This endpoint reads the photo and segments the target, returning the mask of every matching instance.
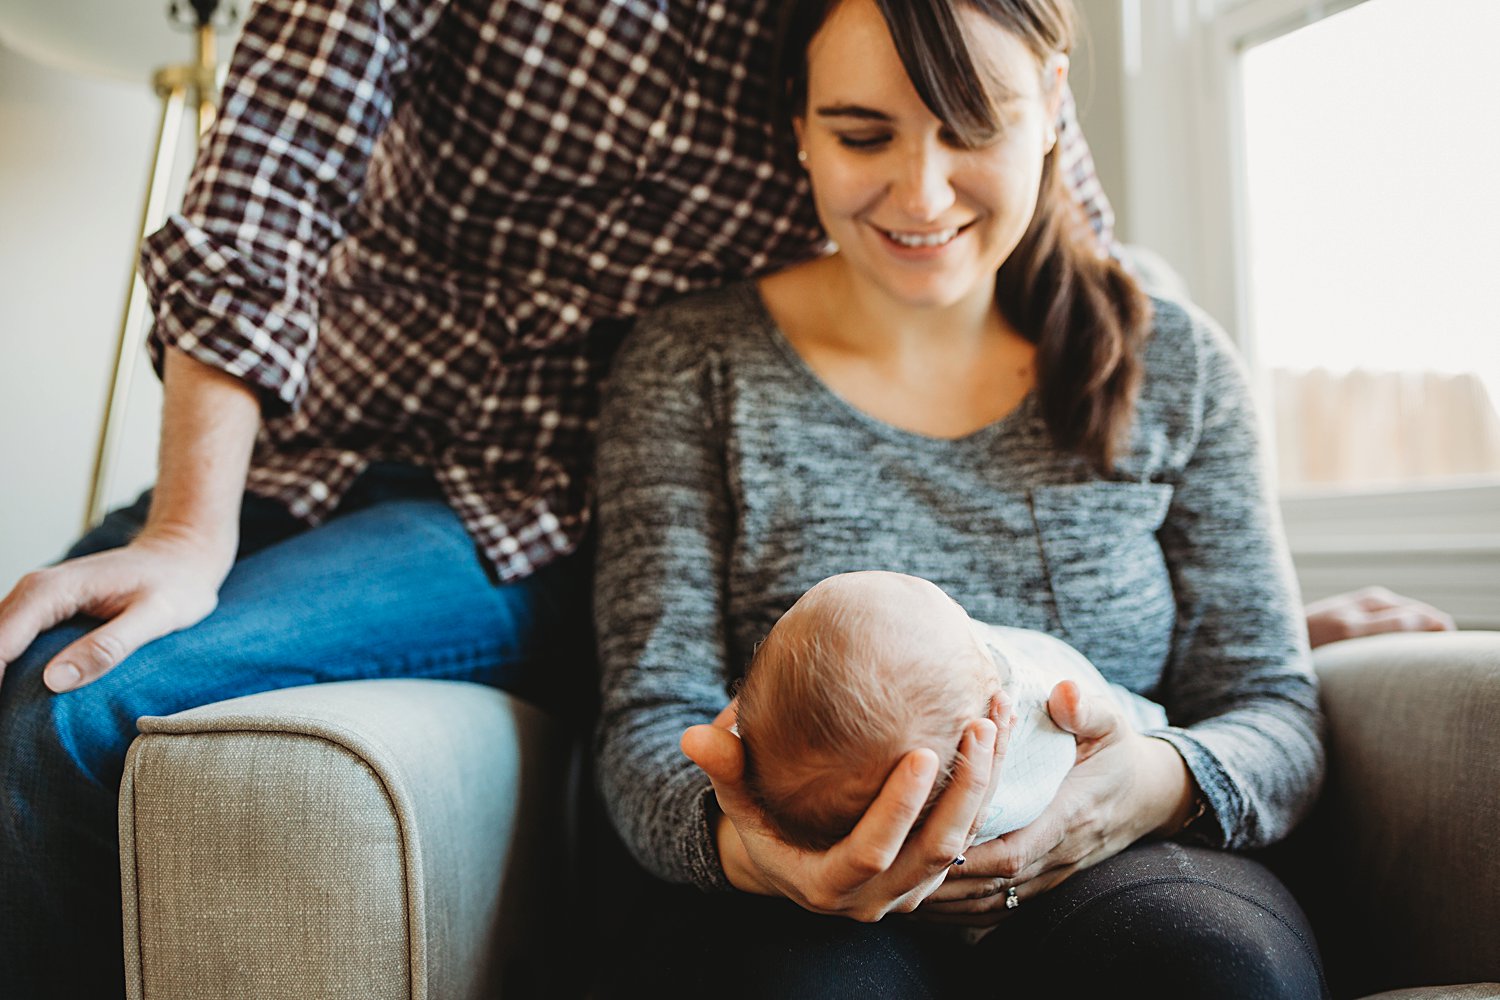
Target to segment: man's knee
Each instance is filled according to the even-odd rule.
[[[135,733],[135,716],[129,704],[129,685],[107,674],[92,684],[61,694],[50,691],[42,681],[43,668],[57,652],[84,633],[82,627],[64,626],[40,636],[23,655],[7,667],[0,693],[0,785],[9,796],[15,788],[44,782],[50,786],[83,782],[113,791],[118,787],[125,752]]]

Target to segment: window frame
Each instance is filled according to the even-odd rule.
[[[1117,0],[1114,10],[1084,1],[1085,14],[1098,10],[1102,27],[1120,32],[1119,79],[1098,79],[1089,90],[1100,95],[1117,85],[1122,192],[1112,192],[1125,239],[1156,250],[1180,269],[1197,303],[1222,322],[1244,354],[1254,376],[1267,432],[1270,424],[1264,378],[1249,331],[1247,190],[1239,58],[1249,48],[1369,0]],[[1500,480],[1372,491],[1296,492],[1278,497],[1294,561],[1307,600],[1376,583],[1434,602],[1453,613],[1463,627],[1500,628]]]

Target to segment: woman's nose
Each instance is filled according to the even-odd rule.
[[[915,222],[926,222],[935,220],[954,204],[955,198],[951,175],[952,160],[937,143],[925,143],[910,151],[903,160],[892,187],[892,198],[896,208]]]

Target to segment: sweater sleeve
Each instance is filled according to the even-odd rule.
[[[722,593],[732,526],[720,421],[715,415],[716,365],[690,315],[675,323],[653,318],[644,319],[618,356],[602,413],[598,452],[598,545],[595,602],[603,691],[597,742],[599,778],[608,813],[627,846],[646,868],[667,881],[728,890],[711,826],[717,809],[707,777],[680,751],[679,740],[686,727],[711,721],[727,703],[726,628]]]
[[[253,4],[234,51],[219,113],[189,180],[182,209],[146,240],[142,252],[142,271],[156,321],[148,345],[159,373],[167,346],[246,381],[273,408],[295,407],[303,394],[316,342],[317,307],[329,249],[341,237],[364,182],[371,153],[388,122],[419,43],[428,36],[445,4],[403,0],[326,0],[320,3],[267,0]]]
[[[1152,733],[1177,747],[1202,791],[1213,823],[1201,824],[1197,834],[1216,846],[1247,849],[1283,838],[1310,807],[1321,784],[1324,764],[1319,706],[1297,591],[1274,500],[1271,495],[1245,372],[1224,335],[1205,320],[1194,317],[1192,338],[1197,350],[1198,379],[1194,409],[1199,416],[1188,457],[1159,537],[1175,590],[1178,616],[1169,667],[1159,693],[1175,725]]]

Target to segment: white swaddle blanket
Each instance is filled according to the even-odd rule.
[[[1163,707],[1118,685],[1109,684],[1087,658],[1065,642],[1039,631],[973,623],[994,662],[1002,685],[1013,703],[1018,719],[1002,764],[1000,781],[987,814],[978,828],[974,843],[985,842],[1028,824],[1041,815],[1077,758],[1075,738],[1054,724],[1045,705],[1056,683],[1072,679],[1084,690],[1110,695],[1133,728],[1141,732],[1168,724]]]

